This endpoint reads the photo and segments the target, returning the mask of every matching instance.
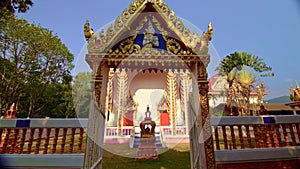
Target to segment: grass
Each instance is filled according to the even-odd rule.
[[[159,156],[159,160],[155,161],[137,161],[133,158],[131,158],[120,156],[105,150],[103,153],[103,168],[106,169],[176,169],[185,169],[190,168],[190,159],[189,144],[180,144],[171,149],[163,148],[158,149],[159,153],[160,152]],[[120,150],[121,149],[125,152],[129,149],[128,144],[121,144],[117,145],[114,145],[116,149]],[[131,153],[137,150],[138,149],[131,149],[129,153]]]

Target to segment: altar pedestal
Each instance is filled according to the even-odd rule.
[[[136,154],[136,160],[158,160],[158,150],[156,149],[155,142],[155,137],[150,137],[148,138],[140,138],[141,143],[138,150]]]
[[[151,112],[149,111],[149,107],[147,107],[147,111],[145,113],[146,116],[144,120],[140,124],[141,132],[140,143],[141,143],[136,154],[136,160],[158,160],[158,152],[155,143],[156,140],[155,135],[155,129],[156,123],[150,118]]]

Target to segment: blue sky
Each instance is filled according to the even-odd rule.
[[[288,87],[291,85],[295,86],[295,79],[300,83],[300,32],[300,4],[299,0],[256,0],[249,1],[231,0],[222,1],[218,0],[203,1],[205,0],[187,0],[185,1],[165,0],[171,10],[174,10],[178,16],[190,22],[202,30],[206,30],[209,22],[212,21],[214,28],[214,32],[212,44],[216,52],[213,54],[221,59],[233,52],[238,51],[244,51],[260,57],[272,68],[275,75],[274,77],[262,78],[271,94],[266,99],[284,95],[289,95]],[[93,29],[97,30],[113,20],[120,15],[123,9],[127,8],[131,0],[87,0],[83,1],[79,0],[42,0],[40,1],[34,1],[34,5],[26,14],[18,14],[19,17],[23,17],[29,21],[40,25],[54,31],[79,61],[74,63],[78,64],[83,62],[84,55],[81,51],[84,47],[86,43],[83,33],[83,26],[87,18]],[[217,62],[215,59],[211,62]]]

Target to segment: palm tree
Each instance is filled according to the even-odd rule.
[[[226,109],[227,113],[232,114],[232,102],[236,102],[237,105],[241,114],[250,115],[250,93],[253,88],[253,83],[257,81],[256,77],[258,74],[262,77],[269,76],[273,76],[275,75],[272,73],[263,74],[273,69],[265,64],[261,58],[258,57],[245,52],[234,52],[224,58],[216,69],[220,75],[227,76],[228,88],[226,93],[227,95],[226,105]]]

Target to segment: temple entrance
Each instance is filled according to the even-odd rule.
[[[89,117],[87,146],[84,168],[101,168],[104,135],[106,126],[117,127],[113,132],[118,137],[122,138],[131,132],[127,125],[133,125],[135,134],[138,129],[136,125],[140,123],[145,116],[140,116],[148,105],[152,113],[151,118],[155,124],[154,139],[157,133],[174,138],[179,135],[189,135],[190,143],[191,168],[215,168],[215,162],[209,114],[208,97],[208,85],[206,68],[209,62],[208,46],[212,36],[212,27],[209,23],[208,30],[199,37],[197,33],[192,34],[190,31],[169,7],[161,1],[138,0],[129,5],[111,26],[95,35],[87,21],[84,27],[85,36],[88,42],[88,52],[86,60],[93,71],[93,95]],[[109,114],[110,119],[106,119]]]

